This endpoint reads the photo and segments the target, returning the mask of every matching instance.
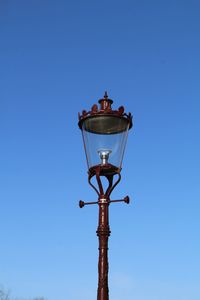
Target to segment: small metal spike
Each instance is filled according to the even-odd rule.
[[[106,99],[108,99],[108,95],[106,90],[105,92],[104,97]]]

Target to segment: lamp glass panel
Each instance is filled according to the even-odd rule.
[[[97,116],[89,118],[84,121],[82,125],[82,131],[84,144],[86,155],[88,167],[89,168],[96,165],[108,163],[113,165],[118,168],[121,168],[123,156],[127,139],[128,132],[129,126],[129,121],[123,118],[112,116],[106,115],[108,116]]]

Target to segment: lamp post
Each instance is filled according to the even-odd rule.
[[[118,110],[113,110],[112,105],[113,101],[109,99],[107,93],[105,93],[104,98],[99,100],[100,107],[94,103],[90,111],[83,110],[81,115],[79,113],[79,121],[78,125],[82,132],[84,145],[88,167],[88,182],[96,192],[98,196],[98,201],[94,202],[86,202],[80,201],[79,204],[80,208],[90,204],[98,204],[99,208],[99,219],[98,223],[97,234],[99,241],[98,281],[97,300],[109,300],[108,277],[108,240],[110,235],[109,218],[109,204],[115,202],[122,202],[129,203],[129,198],[127,195],[124,199],[116,200],[110,200],[110,196],[113,190],[120,181],[121,177],[121,170],[123,157],[128,134],[128,130],[132,127],[132,113],[126,114],[123,106],[119,107]],[[100,177],[105,177],[108,181],[108,186],[106,190]],[[97,186],[92,182],[92,178],[96,178]]]

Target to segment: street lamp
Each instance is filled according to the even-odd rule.
[[[121,178],[121,173],[122,161],[128,134],[128,130],[132,127],[132,117],[131,113],[127,114],[124,111],[124,107],[122,106],[117,110],[113,110],[112,107],[113,100],[109,99],[107,93],[105,93],[104,98],[99,100],[100,107],[95,104],[92,106],[91,111],[82,110],[82,114],[79,114],[79,121],[78,125],[82,132],[83,139],[86,156],[88,167],[88,182],[96,192],[98,195],[98,201],[94,202],[86,202],[80,201],[79,204],[80,208],[90,204],[98,204],[99,208],[99,221],[97,231],[97,235],[99,239],[99,251],[98,274],[98,283],[97,300],[109,300],[108,277],[108,239],[110,235],[109,218],[109,204],[113,202],[122,202],[129,203],[129,197],[127,196],[121,200],[110,200],[110,196],[113,190],[119,182]],[[108,186],[106,190],[100,177],[105,177],[108,181]],[[96,177],[97,185],[95,186],[92,182],[92,177]],[[115,175],[118,176],[114,182]]]

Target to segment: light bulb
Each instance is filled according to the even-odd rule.
[[[108,162],[109,156],[112,151],[110,150],[105,149],[101,149],[97,151],[99,155],[101,160],[101,164],[104,165],[106,165]]]

